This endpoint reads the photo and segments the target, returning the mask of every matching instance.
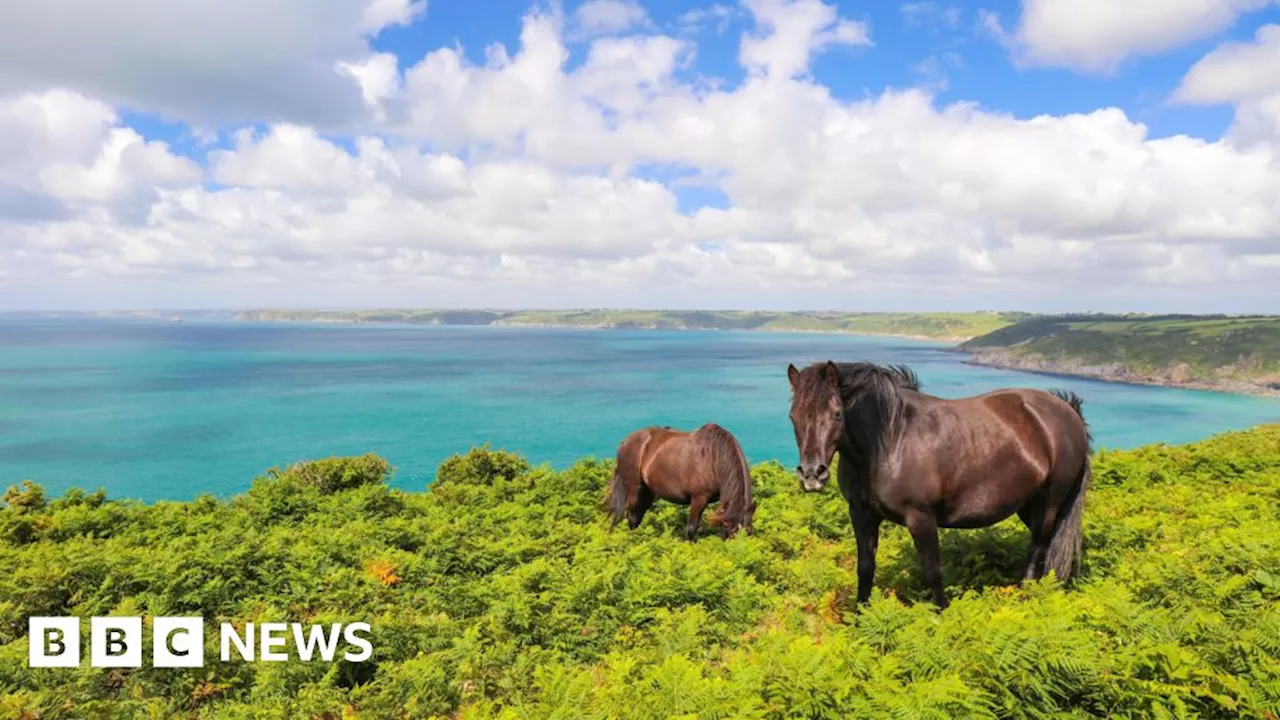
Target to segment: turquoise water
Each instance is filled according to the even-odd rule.
[[[964,365],[961,356],[928,342],[820,334],[723,332],[603,331],[469,327],[376,326],[60,319],[0,319],[0,486],[33,479],[53,495],[69,487],[106,488],[111,496],[144,499],[189,499],[204,491],[223,497],[243,491],[266,468],[308,458],[376,451],[397,466],[395,485],[416,490],[426,486],[442,459],[485,442],[561,468],[585,456],[611,457],[622,436],[645,424],[667,424],[687,429],[714,420],[738,435],[751,462],[774,459],[793,465],[795,450],[787,414],[789,395],[785,366],[827,358],[908,363],[918,371],[927,391],[950,398],[1007,386],[1068,387],[1085,397],[1087,414],[1100,446],[1122,448],[1160,441],[1179,443],[1280,418],[1280,400],[1121,385],[1017,373]]]

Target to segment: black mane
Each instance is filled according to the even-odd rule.
[[[868,362],[853,362],[849,363],[835,363],[839,375],[842,398],[848,401],[851,393],[856,394],[863,389],[872,386],[883,392],[892,392],[897,389],[906,389],[919,392],[921,388],[921,383],[915,371],[903,364],[882,365]]]

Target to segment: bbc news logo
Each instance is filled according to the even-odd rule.
[[[291,659],[290,649],[304,662],[316,658],[332,662],[343,641],[357,649],[347,649],[341,657],[350,662],[363,662],[373,654],[369,638],[361,636],[371,632],[370,624],[358,622],[345,625],[340,624],[304,626],[298,623],[247,623],[241,630],[226,622],[220,625],[220,660],[227,663],[236,658],[245,661],[286,661]],[[93,617],[90,622],[89,645],[89,666],[103,668],[137,668],[142,666],[144,641],[142,617]],[[199,617],[155,617],[152,622],[151,665],[160,668],[187,668],[204,666],[204,620]],[[29,667],[79,667],[82,661],[80,617],[29,617]]]

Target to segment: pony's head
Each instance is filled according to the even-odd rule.
[[[796,469],[797,475],[805,492],[821,491],[829,480],[831,463],[844,428],[843,407],[838,369],[832,361],[812,365],[800,371],[793,364],[788,366],[788,375],[792,390],[790,417],[794,430],[800,461]]]
[[[801,371],[789,364],[788,373],[793,393],[790,413],[800,457],[797,474],[805,491],[821,491],[829,479],[829,468],[842,438],[848,438],[866,462],[873,462],[886,442],[901,426],[903,415],[903,391],[920,391],[920,380],[911,369],[903,365],[885,366],[864,362],[838,364],[829,361],[812,364]]]
[[[742,529],[751,534],[755,508],[755,502],[752,496],[750,468],[737,440],[729,431],[714,423],[707,423],[696,432],[695,436],[704,443],[714,463],[714,472],[719,482],[719,501],[711,519],[712,523],[720,527],[723,537],[729,539]]]
[[[722,536],[725,540],[733,538],[740,531],[750,535],[754,533],[753,523],[756,506],[754,500],[750,500],[741,514],[736,519],[729,519],[724,516],[722,509],[718,508],[709,518],[710,523],[720,528]]]

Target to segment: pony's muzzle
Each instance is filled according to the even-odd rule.
[[[822,490],[828,481],[830,476],[828,466],[824,464],[803,465],[803,464],[797,467],[797,476],[801,483],[803,489],[808,492],[816,492]]]

